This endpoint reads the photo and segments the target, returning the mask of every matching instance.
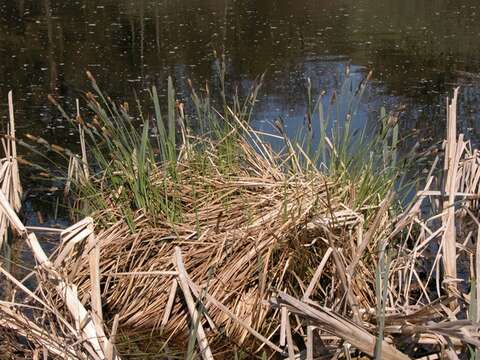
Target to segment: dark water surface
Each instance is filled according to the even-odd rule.
[[[154,84],[165,89],[167,75],[173,75],[179,98],[188,98],[187,78],[199,86],[208,81],[214,90],[218,83],[213,51],[226,53],[228,84],[246,92],[257,76],[266,71],[265,82],[255,116],[255,126],[267,128],[270,121],[282,115],[287,127],[294,130],[304,125],[306,102],[306,79],[311,77],[314,94],[324,90],[329,92],[338,87],[347,65],[358,81],[373,69],[373,78],[360,113],[361,122],[376,121],[381,105],[389,111],[401,105],[406,107],[400,123],[402,133],[415,128],[427,144],[441,139],[444,132],[445,95],[458,85],[462,86],[460,109],[461,129],[471,138],[480,140],[480,3],[476,0],[172,0],[0,0],[0,118],[4,124],[7,114],[6,101],[8,89],[15,92],[18,135],[29,132],[42,136],[52,142],[69,145],[79,141],[48,102],[47,95],[52,94],[72,111],[74,99],[90,88],[85,71],[94,73],[101,87],[114,98],[131,101],[136,93],[141,98],[146,94],[145,89]]]
[[[384,104],[389,110],[401,103],[408,106],[401,127],[422,129],[435,138],[443,133],[444,97],[455,85],[462,85],[462,122],[465,131],[475,138],[479,137],[480,39],[480,3],[476,0],[225,0],[67,0],[1,0],[0,8],[0,117],[6,118],[6,93],[11,88],[16,93],[18,126],[54,141],[65,142],[64,125],[57,113],[48,103],[47,94],[51,93],[66,103],[90,88],[84,72],[88,69],[93,72],[101,85],[109,94],[122,99],[130,99],[152,84],[163,87],[167,75],[173,74],[180,97],[188,95],[186,79],[190,78],[198,85],[207,80],[215,84],[214,50],[226,52],[229,82],[246,90],[257,75],[267,71],[263,95],[256,116],[258,124],[281,115],[292,128],[302,123],[305,110],[305,79],[310,76],[315,92],[338,87],[339,75],[349,63],[353,72],[361,77],[370,69],[374,70],[373,82],[366,101],[374,114]]]

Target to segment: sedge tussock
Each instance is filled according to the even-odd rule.
[[[444,154],[437,157],[422,182],[423,188],[402,213],[396,197],[402,162],[396,151],[399,141],[398,114],[382,112],[382,141],[374,139],[364,163],[355,158],[346,135],[353,112],[346,114],[346,128],[333,134],[320,99],[315,105],[309,93],[309,122],[317,110],[322,130],[321,149],[312,149],[312,138],[302,143],[287,137],[281,120],[277,125],[280,134],[272,137],[284,143],[281,151],[275,151],[264,134],[253,129],[248,121],[258,88],[243,106],[237,98],[232,108],[224,100],[223,114],[212,109],[209,99],[193,91],[192,97],[203,133],[199,134],[187,126],[188,114],[176,97],[171,78],[168,82],[167,113],[163,114],[155,87],[151,92],[154,118],[141,117],[142,128],[136,129],[127,105],[117,105],[102,93],[90,73],[96,93],[85,95],[90,109],[89,116],[69,118],[76,127],[80,126],[81,156],[61,150],[69,161],[66,192],[76,194],[72,207],[77,217],[84,211],[88,216],[62,233],[58,247],[50,258],[37,257],[39,264],[50,263],[56,276],[37,269],[40,294],[49,296],[36,305],[56,309],[57,321],[42,340],[36,329],[44,324],[31,315],[23,320],[4,310],[15,325],[9,329],[56,354],[53,338],[69,343],[68,352],[90,351],[110,359],[116,347],[128,357],[127,348],[157,341],[158,347],[167,354],[170,348],[202,359],[230,358],[238,347],[255,359],[275,353],[285,358],[358,358],[365,356],[388,359],[431,358],[478,352],[480,346],[478,316],[479,287],[473,281],[479,272],[478,221],[480,154],[462,135],[457,136],[455,110],[458,91],[450,105]],[[86,306],[82,325],[71,325],[70,333],[58,330],[73,317],[61,304],[66,300],[55,286],[70,290],[73,299]],[[85,340],[86,330],[96,339],[79,349],[67,338],[73,334]],[[21,227],[10,205],[3,213],[17,227]],[[28,235],[32,250],[39,252],[37,243]],[[22,330],[35,320],[30,336]],[[152,124],[158,149],[151,145]],[[366,85],[362,83],[357,92],[363,92]],[[464,283],[472,281],[470,289]]]

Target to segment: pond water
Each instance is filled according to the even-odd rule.
[[[362,121],[375,120],[382,105],[390,111],[400,106],[405,108],[400,124],[402,131],[414,129],[428,144],[441,139],[444,132],[445,97],[455,86],[462,85],[460,104],[461,129],[472,139],[480,139],[480,3],[475,0],[145,0],[1,0],[0,5],[0,117],[5,123],[7,91],[13,89],[15,93],[17,123],[19,135],[29,132],[45,137],[49,141],[67,145],[78,140],[69,132],[59,114],[48,102],[47,95],[52,94],[71,109],[74,99],[90,88],[85,71],[94,73],[101,87],[113,97],[122,100],[132,100],[135,93],[141,97],[152,83],[164,89],[167,76],[172,74],[180,99],[188,96],[187,78],[199,86],[207,80],[214,88],[216,80],[213,51],[226,54],[228,83],[246,91],[258,75],[266,72],[265,82],[254,120],[255,126],[262,127],[280,115],[291,130],[303,126],[306,106],[306,79],[311,78],[314,93],[336,89],[347,66],[358,80],[373,69],[373,78],[363,104]]]

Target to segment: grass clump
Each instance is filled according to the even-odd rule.
[[[223,75],[220,82],[221,96],[216,108],[208,87],[198,92],[191,87],[192,116],[187,113],[187,106],[176,99],[172,78],[167,82],[167,104],[161,104],[156,87],[150,90],[151,111],[132,111],[127,104],[119,105],[103,94],[90,74],[95,93],[84,96],[90,110],[71,119],[59,105],[60,112],[80,129],[81,155],[60,151],[71,160],[67,178],[75,200],[76,215],[87,214],[95,220],[96,228],[86,242],[78,237],[86,232],[77,224],[62,234],[62,242],[51,259],[74,286],[82,302],[102,311],[105,324],[118,332],[116,346],[121,356],[178,356],[214,358],[267,358],[276,352],[285,357],[370,357],[395,360],[466,351],[480,345],[476,320],[459,320],[463,317],[477,318],[478,297],[461,295],[451,272],[444,276],[445,286],[440,286],[442,269],[456,257],[453,233],[456,218],[478,212],[478,154],[462,137],[456,138],[453,113],[450,109],[447,153],[443,174],[449,181],[437,180],[437,158],[425,181],[426,187],[404,210],[398,194],[404,193],[413,156],[400,157],[398,114],[381,111],[379,121],[371,127],[358,127],[357,118],[361,99],[369,78],[356,87],[348,75],[343,86],[327,99],[324,94],[314,99],[309,82],[307,86],[307,111],[304,130],[292,137],[282,120],[275,121],[276,134],[266,134],[254,129],[250,122],[261,82],[257,83],[244,101],[237,95],[227,100]],[[420,211],[430,198],[449,193],[449,198],[439,212],[428,218]],[[436,242],[449,245],[448,257],[442,248],[428,257]],[[463,196],[469,201],[454,203],[454,196]],[[472,232],[462,244],[467,250]],[[433,184],[448,184],[436,191]],[[432,269],[423,269],[432,260]]]
[[[230,106],[222,95],[222,112],[215,110],[207,87],[200,95],[192,87],[193,118],[188,118],[183,104],[176,100],[172,80],[168,79],[166,115],[162,112],[156,87],[150,90],[153,107],[152,115],[133,115],[127,105],[119,106],[103,94],[91,76],[95,93],[85,96],[90,110],[88,121],[78,116],[75,120],[84,130],[91,166],[91,176],[76,184],[77,197],[82,205],[78,207],[94,217],[98,222],[103,291],[106,307],[111,314],[119,314],[122,327],[134,332],[151,331],[169,335],[179,344],[188,333],[188,317],[179,300],[175,302],[172,309],[166,309],[173,282],[162,277],[117,277],[109,274],[136,274],[152,270],[174,272],[170,259],[176,246],[181,246],[187,272],[192,279],[256,331],[273,331],[276,321],[271,322],[272,310],[266,310],[264,304],[271,295],[271,289],[282,289],[299,297],[324,256],[334,249],[335,261],[330,259],[336,270],[346,269],[354,250],[353,243],[359,242],[366,224],[378,215],[378,206],[394,187],[398,168],[392,159],[396,156],[396,140],[392,140],[392,131],[399,133],[397,127],[378,126],[378,136],[373,140],[362,134],[352,135],[348,123],[355,117],[366,82],[352,90],[350,79],[329,102],[338,112],[324,111],[322,96],[308,108],[317,109],[306,117],[309,123],[317,115],[321,131],[317,136],[311,126],[294,138],[288,137],[282,123],[277,123],[278,134],[262,134],[251,128],[250,121],[260,84],[256,84],[244,102],[235,95]],[[239,325],[210,303],[205,310],[213,324],[224,329],[223,334],[210,327],[214,343],[227,339],[238,345],[246,344],[248,350],[259,343],[245,327]],[[334,307],[358,306],[356,298],[365,298],[364,289],[371,287],[368,279],[358,279],[359,286]],[[83,295],[88,293],[90,284],[81,265],[71,274]],[[326,287],[332,297],[322,299],[326,305],[348,286],[346,282]],[[339,254],[336,249],[347,245],[338,243],[347,233],[350,253]],[[81,259],[88,255],[80,249],[68,259],[77,258],[73,263],[88,265]],[[273,136],[285,145],[275,152],[267,140]],[[169,311],[169,321],[163,324],[157,314]],[[187,124],[194,121],[200,124],[195,131]],[[321,291],[312,293],[312,297],[323,298]],[[377,167],[378,155],[386,161]],[[348,101],[346,110],[337,101]]]

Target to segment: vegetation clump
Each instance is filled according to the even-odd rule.
[[[476,287],[473,283],[469,293],[461,292],[456,268],[457,256],[469,259],[474,279],[480,251],[471,252],[478,193],[479,154],[460,136],[456,136],[455,100],[449,105],[448,130],[443,171],[437,170],[437,158],[424,182],[425,187],[404,210],[397,194],[403,189],[411,156],[404,161],[398,156],[399,132],[397,115],[383,112],[374,136],[352,131],[365,82],[353,89],[348,78],[338,93],[329,100],[327,110],[322,95],[314,101],[308,84],[305,132],[296,137],[289,136],[282,120],[275,123],[277,134],[266,134],[251,127],[250,119],[260,86],[255,86],[243,102],[237,95],[228,103],[222,81],[222,112],[214,109],[208,88],[199,95],[192,87],[193,117],[189,117],[182,102],[177,101],[171,78],[168,83],[165,117],[155,88],[151,88],[152,114],[141,112],[135,118],[127,105],[118,105],[102,93],[90,74],[95,93],[85,95],[90,109],[86,116],[71,117],[59,106],[64,116],[80,129],[80,155],[30,137],[41,145],[69,158],[66,190],[73,193],[72,214],[89,216],[61,233],[62,242],[48,261],[37,255],[40,265],[35,272],[40,284],[36,292],[27,292],[27,303],[44,306],[25,317],[14,316],[22,311],[20,301],[0,308],[16,326],[5,328],[26,338],[33,347],[60,356],[61,351],[50,339],[62,339],[69,357],[127,358],[139,350],[145,356],[173,356],[176,350],[190,358],[266,357],[274,353],[293,359],[300,354],[307,359],[341,357],[348,358],[365,355],[379,359],[406,359],[432,355],[474,353],[479,346]],[[1,208],[23,237],[32,239],[5,200]],[[65,326],[85,322],[100,341],[77,341],[89,337],[82,326]],[[470,231],[463,242],[456,238],[456,228],[460,223]],[[30,325],[40,329],[49,324],[48,336],[24,330]],[[55,296],[47,291],[53,278],[57,286]],[[429,255],[436,242],[440,244],[434,256]],[[80,313],[75,312],[72,304],[82,304]],[[273,150],[273,142],[282,144],[281,150]],[[429,216],[425,218],[424,206],[430,206]],[[69,297],[58,289],[68,289]],[[34,241],[33,252],[39,251]]]

